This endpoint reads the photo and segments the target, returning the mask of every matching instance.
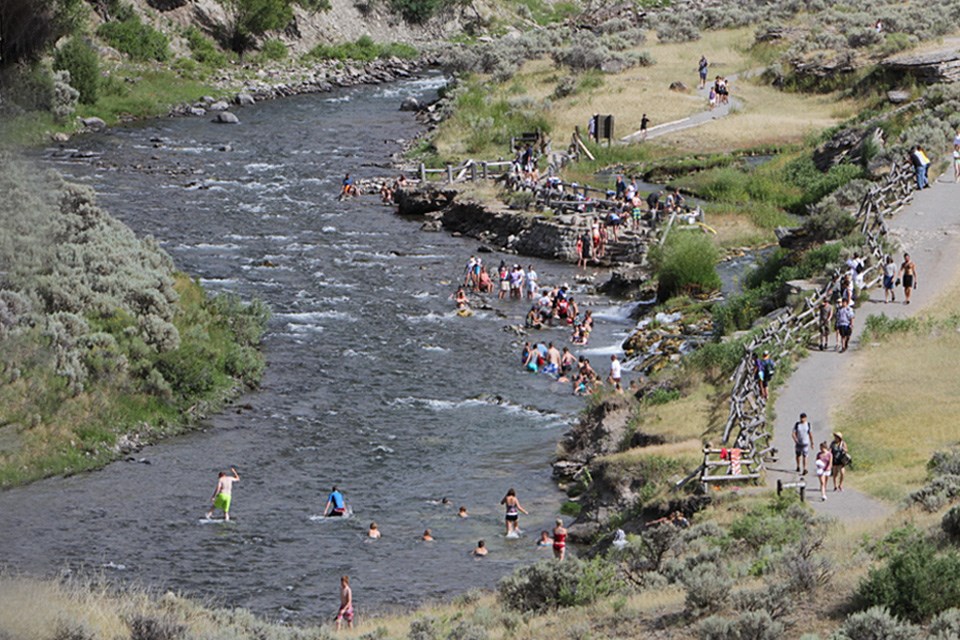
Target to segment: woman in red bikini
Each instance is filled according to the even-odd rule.
[[[562,561],[565,557],[565,553],[567,532],[563,525],[563,522],[561,518],[557,518],[553,533],[553,548],[554,554],[557,559]]]

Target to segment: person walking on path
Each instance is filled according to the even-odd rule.
[[[818,478],[821,497],[821,501],[827,501],[826,491],[827,481],[832,474],[833,461],[828,444],[824,441],[819,446],[819,451],[817,455],[815,465]]]
[[[700,83],[699,87],[701,90],[705,88],[708,71],[709,64],[705,56],[706,55],[702,55],[699,61],[698,65],[699,79]]]
[[[235,468],[231,467],[232,476],[227,475],[224,471],[219,472],[217,485],[211,499],[212,506],[206,515],[206,519],[212,519],[215,510],[222,510],[224,514],[224,521],[230,521],[230,514],[229,514],[232,496],[232,483],[241,480]]]
[[[340,582],[340,597],[341,603],[336,618],[336,630],[339,631],[344,620],[346,620],[348,629],[353,629],[354,612],[351,588],[349,584],[349,575],[342,575]]]
[[[829,337],[831,330],[831,324],[834,314],[834,310],[828,299],[824,298],[820,303],[818,317],[819,341],[819,350],[823,351],[828,348]]]
[[[510,488],[500,503],[505,506],[505,515],[506,535],[519,535],[519,531],[518,522],[520,513],[529,515],[527,511],[521,506],[516,496],[516,492],[514,488]]]
[[[775,368],[775,364],[770,355],[769,351],[764,351],[762,357],[757,364],[757,377],[759,384],[761,396],[765,399],[768,398],[768,391],[769,383],[773,376]]]
[[[838,352],[845,352],[849,345],[849,341],[852,334],[855,314],[852,308],[847,300],[842,299],[836,314],[836,324],[839,337],[838,348]]]
[[[641,140],[647,140],[649,119],[646,113],[643,113],[641,120],[640,130],[641,136]]]
[[[884,300],[885,304],[889,301],[895,302],[895,281],[897,273],[897,267],[892,256],[887,255],[883,267],[883,278]]]
[[[799,421],[795,423],[792,434],[792,438],[795,446],[796,462],[796,471],[802,475],[807,475],[807,461],[812,443],[812,427],[808,421],[806,413],[801,413],[799,417]]]
[[[830,446],[830,450],[832,457],[832,474],[834,491],[843,491],[843,484],[845,473],[845,467],[848,466],[851,460],[846,443],[841,432],[835,432],[833,435],[834,439]]]
[[[909,253],[904,253],[904,260],[900,267],[900,276],[904,292],[905,300],[904,304],[910,304],[912,291],[917,288],[917,267],[910,257]]]

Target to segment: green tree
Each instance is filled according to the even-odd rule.
[[[82,0],[3,0],[0,4],[0,70],[21,62],[37,60],[56,40],[76,30],[86,12],[86,8]]]
[[[57,50],[54,62],[54,69],[68,71],[70,75],[70,83],[79,93],[79,101],[84,104],[93,104],[98,100],[99,78],[99,59],[96,51],[91,44],[81,37],[75,35],[70,40]]]

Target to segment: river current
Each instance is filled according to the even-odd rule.
[[[420,231],[418,222],[402,220],[373,196],[339,204],[335,198],[344,171],[365,177],[388,174],[387,157],[420,131],[411,114],[397,111],[402,96],[429,98],[440,79],[427,78],[395,84],[277,100],[239,111],[240,126],[214,125],[206,119],[163,119],[72,140],[77,153],[49,149],[39,161],[97,189],[100,204],[141,234],[153,234],[182,270],[195,275],[210,289],[265,299],[274,312],[263,344],[269,365],[261,388],[205,422],[203,429],[153,446],[97,472],[50,479],[0,494],[0,559],[7,567],[39,574],[101,572],[113,580],[175,590],[289,621],[328,619],[336,609],[338,576],[350,573],[359,611],[383,610],[490,586],[515,567],[550,553],[534,546],[537,531],[550,527],[564,498],[550,479],[550,463],[557,442],[583,404],[566,386],[520,370],[518,339],[503,327],[521,322],[526,305],[506,302],[468,318],[456,317],[449,295],[477,241]],[[582,290],[569,266],[522,258],[537,268],[543,283],[568,282],[600,319],[589,352],[599,372],[607,372],[608,355],[632,326],[621,309]],[[219,471],[233,465],[240,471],[229,525],[201,522]],[[513,486],[531,515],[520,519],[526,535],[518,541],[503,539],[501,498]],[[316,519],[333,484],[342,488],[355,513],[349,520]],[[476,561],[469,553],[481,537],[490,547],[489,557]],[[544,331],[536,337],[568,345],[567,331]],[[364,536],[370,521],[379,523],[383,538],[373,543]],[[483,254],[489,265],[517,257]],[[433,530],[433,544],[418,540],[425,527]],[[467,520],[455,516],[461,503],[470,511]]]

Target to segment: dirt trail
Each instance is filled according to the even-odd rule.
[[[960,265],[960,219],[956,204],[960,194],[960,184],[955,184],[950,175],[943,174],[929,188],[916,193],[913,202],[902,210],[890,223],[890,233],[912,257],[918,268],[918,287],[909,306],[902,303],[902,289],[898,288],[896,303],[884,304],[882,288],[869,290],[870,300],[858,306],[849,351],[841,354],[834,351],[835,337],[831,335],[830,350],[822,352],[814,350],[800,362],[786,384],[780,390],[775,402],[774,444],[780,451],[779,461],[767,467],[768,484],[775,487],[777,480],[789,482],[798,480],[791,431],[801,412],[807,412],[813,428],[815,442],[832,440],[832,418],[845,402],[846,382],[860,353],[860,338],[866,317],[883,313],[893,318],[914,315],[935,304],[940,295],[957,279]],[[865,521],[883,518],[892,513],[895,506],[875,499],[857,490],[856,468],[848,471],[843,493],[833,492],[831,482],[828,486],[828,500],[821,503],[812,459],[808,464],[806,499],[818,513],[851,521]],[[895,256],[899,265],[902,254]],[[856,461],[857,451],[850,451]]]
[[[715,108],[696,113],[688,117],[671,122],[659,124],[648,128],[646,140],[649,140],[690,128],[699,126],[730,114],[732,109],[742,109],[742,103],[732,94],[727,104],[718,104]],[[638,130],[622,138],[622,142],[633,143],[642,141],[642,132]],[[709,82],[704,89],[695,88],[696,93],[702,97],[704,105],[708,104],[709,92],[713,83]],[[731,92],[736,92],[736,86],[732,83],[739,78],[738,74],[732,74],[726,77],[731,84]]]

